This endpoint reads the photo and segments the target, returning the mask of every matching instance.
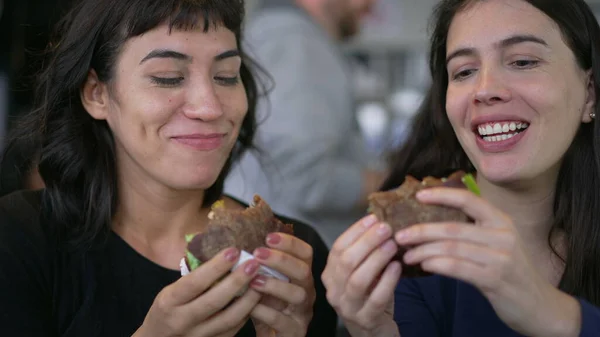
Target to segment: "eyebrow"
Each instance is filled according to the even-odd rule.
[[[172,58],[178,60],[189,61],[193,58],[191,56],[172,50],[157,49],[152,51],[141,60],[140,65],[150,59],[157,58]],[[235,57],[239,57],[240,53],[238,49],[233,49],[224,52],[215,56],[214,59],[216,61],[221,61],[228,58]]]
[[[533,35],[516,35],[506,38],[495,44],[497,48],[504,49],[513,46],[517,44],[529,42],[539,44],[545,47],[549,47],[548,46],[547,42],[541,38]],[[476,54],[476,50],[473,48],[460,48],[447,56],[446,61],[446,65],[454,58],[464,56],[471,56]]]
[[[151,59],[156,58],[172,58],[178,60],[184,60],[188,61],[192,58],[188,55],[178,52],[172,50],[156,49],[157,50],[153,50],[140,61],[140,65],[141,64]]]
[[[223,52],[214,57],[215,61],[220,61],[228,58],[235,57],[239,57],[241,56],[239,50],[235,49],[234,49]]]

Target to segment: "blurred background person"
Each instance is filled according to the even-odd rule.
[[[261,101],[259,112],[262,120],[259,126],[255,144],[258,150],[248,154],[235,166],[226,182],[226,192],[249,202],[255,193],[262,195],[280,212],[314,223],[330,243],[344,230],[344,226],[359,218],[366,210],[368,194],[376,190],[384,178],[383,170],[376,164],[378,159],[368,153],[356,119],[351,70],[340,44],[357,34],[362,20],[370,11],[376,0],[267,0],[258,5],[246,26],[246,40],[249,52],[270,75],[274,85],[266,100]]]

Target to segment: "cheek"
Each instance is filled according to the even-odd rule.
[[[450,88],[447,90],[446,101],[446,112],[449,120],[455,130],[460,127],[464,125],[467,115],[469,99],[469,95],[466,94],[455,88]]]
[[[222,97],[221,101],[223,102],[223,108],[227,115],[230,122],[238,129],[247,113],[248,109],[248,103],[246,93],[243,87],[241,90],[237,90],[233,95],[227,95],[226,97]]]

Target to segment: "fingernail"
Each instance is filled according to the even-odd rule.
[[[267,280],[265,276],[259,275],[256,277],[255,277],[251,283],[252,286],[255,287],[263,287],[266,283]]]
[[[268,233],[266,240],[267,244],[271,245],[275,245],[281,242],[281,236],[277,234],[273,233],[269,234]]]
[[[391,241],[387,241],[382,247],[382,250],[385,252],[391,253],[396,251],[397,247],[397,245],[395,242]]]
[[[260,266],[260,265],[257,261],[253,260],[247,262],[245,267],[244,270],[246,274],[251,276],[255,274],[258,270]]]
[[[385,224],[380,224],[376,231],[380,236],[386,236],[390,234],[391,233],[391,229],[389,225]]]
[[[225,251],[225,259],[229,261],[233,262],[237,260],[239,256],[239,251],[235,248],[230,248]]]
[[[395,234],[395,240],[398,242],[403,242],[407,240],[410,234],[408,230],[401,230]]]
[[[412,251],[408,251],[404,254],[403,259],[406,263],[409,263],[413,261],[414,259],[414,252]]]
[[[401,269],[401,264],[395,261],[389,264],[391,265],[388,266],[388,270],[392,275],[400,273]]]
[[[429,197],[432,193],[432,191],[428,189],[423,189],[416,193],[416,197],[419,198],[424,198]]]
[[[368,228],[372,227],[376,222],[377,224],[377,218],[375,215],[371,215],[365,218],[364,217],[362,224],[364,228]]]
[[[264,248],[257,248],[254,252],[254,256],[259,259],[264,260],[268,259],[270,255],[270,251],[268,249]]]

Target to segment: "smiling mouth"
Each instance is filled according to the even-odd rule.
[[[528,122],[520,121],[506,121],[502,122],[485,123],[478,125],[475,131],[480,138],[486,142],[498,142],[507,140],[525,131],[529,126]]]

